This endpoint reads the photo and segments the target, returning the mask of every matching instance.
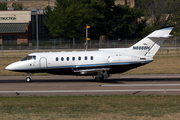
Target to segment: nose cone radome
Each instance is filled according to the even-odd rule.
[[[9,65],[4,69],[9,70],[14,70],[14,65],[11,64]]]
[[[17,70],[18,69],[20,64],[18,63],[20,62],[17,62],[13,63],[9,65],[4,69],[8,70],[12,70],[10,71]]]

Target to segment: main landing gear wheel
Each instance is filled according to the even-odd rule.
[[[28,76],[26,79],[27,82],[30,82],[31,80],[30,76],[29,78]]]
[[[95,77],[95,81],[98,82],[105,80],[104,79],[103,75],[102,77]]]

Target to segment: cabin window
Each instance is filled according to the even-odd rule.
[[[78,57],[79,62],[81,59],[81,57]]]
[[[60,60],[58,59],[60,58],[56,57],[56,61]]]
[[[75,59],[75,57],[72,57],[73,62]]]
[[[67,61],[69,61],[69,57],[67,57]]]
[[[91,56],[90,59],[93,60],[93,56]]]
[[[87,60],[87,56],[85,56],[85,60]]]
[[[65,58],[61,57],[61,61],[64,61],[64,59]]]

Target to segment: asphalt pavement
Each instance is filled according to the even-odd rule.
[[[85,77],[83,76],[77,76],[79,77],[73,76],[31,76],[32,80],[31,82],[26,82],[25,80],[26,76],[0,76],[0,96],[71,96],[69,95],[75,96],[79,95],[83,96],[90,95],[180,95],[180,74],[164,74],[162,75],[114,75],[107,79],[102,82],[97,82],[90,76]]]

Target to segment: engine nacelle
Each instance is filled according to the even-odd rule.
[[[150,61],[154,59],[149,57],[143,56],[144,57],[133,56],[127,56],[121,55],[123,56],[119,55],[121,56],[116,55],[118,56],[110,56],[108,60],[110,62],[108,63],[113,63],[126,62],[137,62]]]
[[[127,62],[131,62],[132,61],[132,57],[130,56],[110,56],[109,58],[109,62],[112,63],[125,62],[126,61]]]

